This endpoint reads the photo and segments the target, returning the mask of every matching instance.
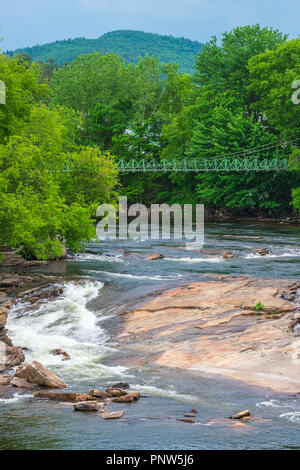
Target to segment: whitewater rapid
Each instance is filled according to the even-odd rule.
[[[123,377],[126,371],[125,367],[107,367],[100,362],[112,352],[112,347],[107,344],[109,337],[106,332],[101,326],[101,321],[107,317],[103,311],[96,314],[88,308],[88,303],[97,297],[104,284],[99,281],[85,281],[80,283],[72,282],[67,282],[62,285],[63,293],[54,300],[47,299],[36,305],[31,305],[25,298],[12,307],[7,324],[10,336],[14,344],[21,345],[24,349],[26,361],[30,362],[36,360],[57,373],[64,381],[69,382],[119,376]],[[54,349],[62,349],[70,354],[71,360],[65,362],[62,357],[51,354]]]

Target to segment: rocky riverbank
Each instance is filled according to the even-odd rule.
[[[299,367],[300,363],[300,341],[298,336],[300,319],[300,298],[299,293],[300,283],[296,281],[284,280],[257,279],[245,276],[215,276],[212,281],[198,282],[165,292],[141,308],[124,314],[123,329],[117,337],[130,352],[130,365],[142,363],[146,361],[163,366],[186,369],[227,376],[255,386],[267,387],[277,392],[290,393],[300,393]]]

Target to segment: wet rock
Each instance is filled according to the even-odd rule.
[[[143,259],[148,260],[157,260],[162,259],[165,257],[162,254],[158,253],[154,252],[156,253],[152,253],[144,257],[146,258]]]
[[[270,254],[269,250],[265,248],[259,248],[258,249],[254,249],[253,248],[252,253],[255,254],[262,256],[265,256],[269,254]]]
[[[115,412],[105,412],[99,413],[102,419],[117,419],[121,418],[124,414],[124,411],[119,411]]]
[[[13,368],[14,367],[18,366],[24,362],[25,358],[23,351],[21,347],[17,347],[10,345],[10,340],[9,342],[5,347],[5,359],[4,370],[9,370]]]
[[[61,393],[45,391],[39,391],[34,394],[34,397],[63,402],[69,402],[73,403],[91,401],[95,401],[94,397],[88,394],[80,393]]]
[[[103,405],[97,401],[85,401],[83,402],[79,402],[74,404],[74,410],[77,411],[82,411],[87,412],[104,410],[105,409]]]
[[[7,315],[8,311],[7,308],[3,307],[0,306],[0,328],[4,328],[6,324],[7,319]]]
[[[132,393],[128,393],[122,396],[112,399],[113,402],[118,403],[124,403],[131,402],[139,400],[140,396],[140,394],[139,392],[136,392]]]
[[[35,266],[42,266],[50,264],[47,262],[49,261],[35,260],[28,260],[30,261],[25,261],[24,265],[30,267]]]
[[[246,417],[250,417],[251,415],[250,411],[249,410],[246,410],[242,411],[234,415],[229,417],[228,419],[233,419],[238,420]]]
[[[1,276],[0,279],[0,289],[3,290],[8,290],[22,287],[33,282],[34,280],[33,278],[28,276],[23,276],[16,275],[12,276]]]
[[[45,367],[38,361],[35,361],[30,364],[26,363],[18,367],[16,372],[15,377],[22,378],[28,381],[28,382],[43,386],[50,388],[65,388],[66,384],[53,373]]]
[[[12,378],[10,383],[14,386],[19,388],[23,388],[27,389],[34,390],[38,387],[24,379],[16,377],[13,378]]]
[[[121,389],[113,388],[109,388],[105,390],[109,395],[111,397],[121,397],[128,394],[127,393],[127,392]]]
[[[7,375],[1,375],[0,373],[0,385],[6,385],[10,384],[12,377],[11,377]]]
[[[41,299],[45,299],[58,297],[59,296],[63,293],[63,288],[61,287],[51,287],[39,293],[38,297]]]
[[[206,256],[211,255],[218,256],[216,257],[231,258],[235,258],[236,256],[233,252],[229,250],[215,249],[207,249],[201,248],[203,249],[197,249],[196,247],[190,246],[180,246],[175,248],[188,251],[194,251],[202,254]]]
[[[102,252],[98,251],[95,249],[96,250],[89,249],[85,249],[84,253],[96,255],[102,255]]]
[[[111,386],[111,388],[120,389],[125,390],[130,388],[130,387],[129,383],[122,382],[118,382],[120,383],[117,383]]]
[[[163,292],[154,299],[135,310],[124,315],[122,324],[123,328],[117,338],[120,343],[128,344],[132,351],[136,351],[136,355],[124,360],[122,365],[139,366],[141,359],[157,366],[183,369],[225,376],[242,381],[250,385],[265,387],[281,393],[300,393],[299,365],[297,361],[299,346],[290,328],[291,322],[297,310],[297,300],[291,301],[282,298],[283,293],[300,288],[300,283],[294,280],[258,279],[248,276],[220,276],[214,275],[214,279],[197,282]],[[260,301],[266,308],[262,311],[257,313],[256,306]]]
[[[163,255],[157,252],[149,253],[151,254],[143,253],[135,253],[128,250],[125,250],[123,253],[123,257],[135,257],[146,260],[156,260],[163,259],[164,257]]]
[[[49,352],[53,355],[61,355],[63,356],[63,360],[66,361],[70,360],[71,358],[69,354],[61,349],[56,349]]]
[[[195,420],[187,418],[185,419],[176,419],[176,421],[184,422],[187,423],[191,423],[191,424],[195,423]]]
[[[195,409],[191,409],[191,412],[196,414],[199,412]]]
[[[240,422],[235,422],[231,427],[230,425],[230,429],[243,428],[251,429],[251,426],[248,425],[244,423]]]
[[[111,398],[111,394],[108,393],[104,391],[96,389],[91,389],[89,392],[91,396],[104,399],[107,398]]]

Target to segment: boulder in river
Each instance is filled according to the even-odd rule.
[[[125,395],[129,392],[127,392],[121,389],[115,388],[109,388],[105,390],[109,395],[111,397],[120,397]]]
[[[1,375],[0,373],[0,385],[6,385],[10,384],[12,377],[11,377],[7,375]]]
[[[66,361],[70,360],[71,358],[69,354],[61,349],[56,349],[49,352],[53,355],[59,355],[63,356],[63,360]]]
[[[103,412],[99,413],[102,419],[117,419],[121,418],[124,414],[124,411],[118,411],[114,412]]]
[[[103,399],[107,398],[111,398],[111,395],[108,393],[104,391],[96,389],[91,389],[89,392],[90,395],[97,398],[101,398]]]
[[[19,366],[15,374],[15,377],[23,378],[29,382],[32,383],[50,388],[65,388],[67,385],[52,372],[45,367],[38,361],[34,361],[30,364],[25,362],[23,365]]]
[[[250,417],[251,415],[250,411],[249,410],[246,410],[242,411],[234,415],[229,417],[229,419],[231,419],[238,420],[246,417]]]
[[[77,411],[83,411],[87,412],[94,411],[101,411],[105,409],[103,405],[97,401],[82,401],[84,402],[79,402],[74,404],[74,410]]]
[[[128,393],[122,396],[112,399],[113,402],[118,403],[124,403],[131,402],[139,400],[140,396],[140,394],[139,392],[136,392],[132,393]]]

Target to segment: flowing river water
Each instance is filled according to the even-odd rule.
[[[94,413],[75,413],[69,405],[34,399],[31,393],[16,392],[12,398],[0,399],[0,449],[291,449],[300,448],[300,397],[281,395],[224,378],[158,367],[148,364],[138,367],[124,367],[126,351],[115,339],[115,334],[120,326],[120,313],[134,308],[166,289],[205,279],[205,274],[248,274],[256,277],[294,279],[299,277],[300,250],[299,246],[300,232],[298,227],[277,225],[233,224],[206,224],[205,248],[233,250],[238,257],[226,260],[213,255],[203,260],[195,252],[177,250],[178,242],[170,241],[113,241],[88,245],[96,254],[82,254],[71,257],[60,265],[62,273],[43,270],[43,276],[63,287],[63,294],[54,300],[45,302],[34,308],[24,300],[15,305],[10,313],[7,327],[14,344],[24,346],[27,361],[38,360],[48,367],[66,382],[69,390],[87,392],[91,388],[104,388],[118,381],[129,382],[132,389],[141,391],[147,397],[124,407],[125,413],[123,420],[103,420]],[[263,421],[252,422],[251,427],[231,429],[221,423],[210,423],[212,419],[224,418],[246,408]],[[164,260],[148,261],[134,257],[121,257],[124,249],[143,253],[157,251],[164,255]],[[198,411],[196,424],[176,421],[195,407]],[[49,351],[60,347],[71,355],[71,361],[62,361],[61,356],[52,356]],[[251,254],[251,249],[267,247],[271,254],[263,257]],[[263,237],[258,239],[244,237]]]

